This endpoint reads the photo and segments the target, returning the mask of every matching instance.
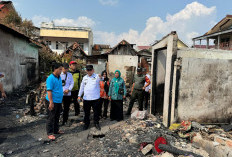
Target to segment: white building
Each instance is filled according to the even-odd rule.
[[[92,54],[93,38],[93,34],[91,28],[83,27],[75,27],[59,26],[55,26],[53,22],[47,23],[43,22],[41,25],[40,32],[40,36],[43,41],[45,41],[52,51],[56,52],[59,54],[63,53],[64,51],[65,50],[75,42],[77,42],[82,48],[87,55],[91,55]]]

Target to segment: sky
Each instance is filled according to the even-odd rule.
[[[119,42],[124,39],[133,44],[140,45],[149,45],[160,39],[172,31],[177,31],[178,37],[183,41],[190,46],[192,45],[192,38],[202,35],[212,28],[213,26],[228,14],[232,14],[231,4],[232,5],[231,0],[219,0],[157,0],[62,0],[12,0],[16,9],[22,17],[33,21],[34,24],[39,27],[41,22],[48,22],[52,20],[54,21],[56,26],[73,26],[88,27],[92,28],[94,37],[94,44],[109,44],[113,47]]]

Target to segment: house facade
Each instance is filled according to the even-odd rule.
[[[25,86],[30,84],[30,83],[38,81],[39,76],[38,53],[40,46],[34,43],[32,43],[28,37],[4,25],[0,24],[0,62],[1,64],[0,68],[0,72],[4,74],[5,76],[1,81],[4,85],[4,87],[7,92],[11,92],[12,91],[20,86]]]
[[[201,36],[193,38],[193,47],[198,48],[207,48],[205,49],[213,48],[227,50],[232,50],[232,15],[228,15],[219,22],[211,29],[208,32]],[[213,45],[210,45],[210,40],[213,40]],[[204,41],[206,41],[206,45],[202,45],[203,40]],[[197,41],[199,41],[199,44],[196,44]]]
[[[91,55],[92,54],[93,38],[93,34],[91,29],[86,27],[75,27],[59,26],[55,26],[53,22],[48,23],[44,23],[44,21],[41,25],[40,32],[40,36],[43,41],[49,46],[51,50],[58,53],[59,54],[63,53],[65,50],[76,42],[77,42],[87,55]]]

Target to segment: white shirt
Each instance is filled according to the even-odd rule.
[[[149,91],[151,88],[151,82],[150,84],[150,85],[145,88],[145,91],[148,92],[149,92]],[[151,81],[151,79],[149,78],[151,78],[149,74],[146,74],[146,75],[149,79]],[[146,81],[144,85],[148,84]]]
[[[62,72],[60,76],[62,80],[63,80],[67,79],[66,80],[65,86],[63,86],[63,93],[65,90],[69,90],[68,94],[64,94],[64,96],[71,96],[71,91],[74,85],[74,81],[71,73],[68,72],[65,74]],[[66,74],[67,74],[67,78],[66,79]]]
[[[81,97],[83,94],[84,92],[84,96],[83,99],[86,100],[96,100],[100,98],[100,80],[99,76],[94,73],[90,76],[88,75],[84,76],[82,81],[81,84],[78,96]]]

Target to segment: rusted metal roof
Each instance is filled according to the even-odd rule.
[[[151,48],[151,46],[137,46],[138,50],[140,50],[147,49],[147,50]]]
[[[131,49],[133,49],[137,55],[138,53],[137,52],[133,47],[133,45],[136,45],[134,44],[131,44],[125,40],[123,40],[120,42],[110,50],[105,53],[108,54],[109,54],[119,46],[122,45],[127,45],[131,47]]]

